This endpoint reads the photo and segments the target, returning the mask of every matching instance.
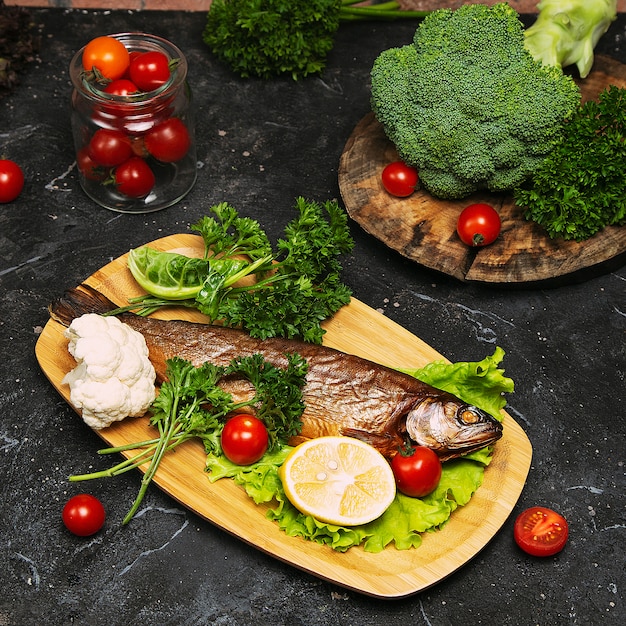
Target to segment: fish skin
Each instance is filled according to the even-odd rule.
[[[448,393],[388,367],[327,347],[295,340],[280,338],[258,339],[241,330],[180,320],[164,320],[123,313],[117,317],[144,336],[159,382],[165,379],[166,361],[177,356],[198,366],[207,361],[224,366],[235,358],[260,353],[272,365],[283,368],[288,364],[285,354],[298,353],[308,362],[308,369],[303,392],[304,408],[301,434],[288,442],[293,446],[308,439],[329,435],[347,435],[366,441],[388,458],[392,458],[409,438],[413,443],[429,447],[436,451],[441,460],[448,460],[494,443],[502,436],[502,425],[490,415]],[[86,313],[104,313],[116,307],[106,297],[87,285],[82,285],[77,289],[71,289],[49,307],[51,317],[68,326],[72,319]],[[249,397],[253,391],[248,382],[233,380],[224,387],[236,398]]]

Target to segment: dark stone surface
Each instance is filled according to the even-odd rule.
[[[477,557],[442,583],[413,597],[388,602],[369,598],[321,581],[253,549],[182,508],[156,488],[149,489],[141,515],[126,528],[119,525],[140,484],[138,472],[89,484],[89,490],[105,502],[109,516],[105,529],[91,539],[74,538],[64,530],[59,516],[65,500],[76,491],[67,481],[68,474],[109,465],[94,454],[100,442],[48,384],[34,357],[34,345],[47,317],[46,305],[55,297],[131,247],[186,229],[214,203],[227,199],[243,213],[260,220],[274,239],[282,232],[297,194],[320,200],[338,197],[337,166],[346,138],[368,109],[368,72],[374,57],[383,49],[409,41],[414,24],[366,24],[343,26],[323,77],[300,82],[239,80],[212,58],[201,42],[204,14],[63,11],[33,10],[33,16],[45,26],[41,62],[32,66],[13,95],[0,101],[0,153],[24,165],[28,185],[17,202],[0,206],[1,365],[0,480],[2,494],[0,548],[0,624],[168,624],[375,626],[382,624],[615,625],[624,623],[625,483],[624,344],[626,325],[625,268],[577,284],[550,289],[507,290],[464,285],[411,264],[354,226],[355,252],[345,262],[345,279],[358,298],[397,321],[452,360],[482,359],[498,345],[506,350],[504,366],[517,385],[507,410],[524,427],[534,447],[533,464],[521,499],[503,528]],[[119,215],[99,208],[86,198],[77,182],[68,116],[69,81],[66,69],[74,52],[95,35],[139,29],[172,39],[187,55],[198,112],[199,178],[194,190],[178,206],[146,216]],[[569,520],[572,535],[564,552],[554,558],[536,561],[517,550],[512,539],[513,516],[535,503],[559,509]],[[623,16],[600,43],[598,50],[626,61]]]

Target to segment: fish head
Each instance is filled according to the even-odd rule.
[[[439,396],[428,397],[416,404],[407,415],[406,430],[411,440],[418,444],[431,448],[444,460],[454,458],[494,443],[502,436],[502,424],[491,415],[480,409],[459,399],[451,394],[445,393]]]

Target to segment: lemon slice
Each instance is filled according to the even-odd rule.
[[[395,479],[389,463],[375,448],[357,439],[343,436],[329,436],[309,440],[297,446],[288,456],[279,471],[285,493],[292,504],[302,513],[310,515],[323,522],[343,526],[366,524],[382,515],[394,499],[396,491]]]

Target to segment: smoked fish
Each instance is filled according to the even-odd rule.
[[[167,359],[177,356],[199,365],[207,361],[220,365],[228,365],[233,358],[261,354],[269,362],[278,367],[287,367],[286,354],[298,353],[308,362],[308,369],[303,390],[304,409],[301,434],[289,441],[293,446],[307,439],[329,435],[342,435],[355,437],[372,445],[388,458],[392,458],[408,442],[429,447],[437,453],[442,461],[454,458],[494,443],[502,436],[502,424],[489,414],[447,392],[437,389],[401,372],[331,348],[290,339],[272,338],[263,340],[254,338],[244,331],[215,325],[178,320],[164,320],[123,313],[118,318],[144,336],[159,382],[164,379]],[[116,308],[105,296],[88,285],[84,284],[77,288],[69,290],[49,307],[51,317],[67,327],[75,317],[88,313],[104,313]],[[227,389],[237,399],[253,392],[246,380],[230,380]]]

